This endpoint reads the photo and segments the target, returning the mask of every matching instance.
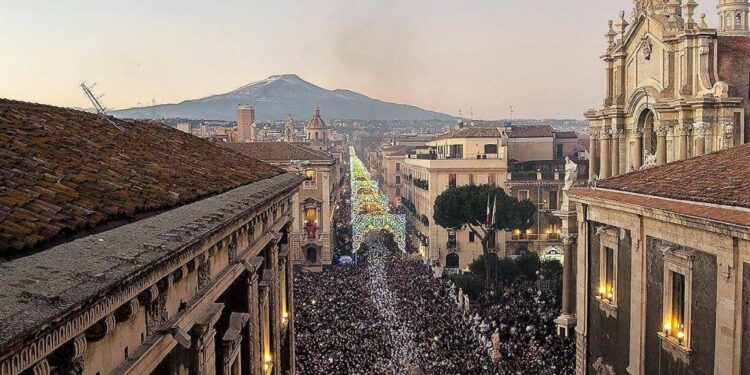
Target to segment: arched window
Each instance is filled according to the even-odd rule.
[[[735,17],[735,29],[739,30],[742,29],[742,18],[741,13],[737,13]]]
[[[315,133],[315,138],[316,140],[319,139],[319,135],[317,131]]]
[[[484,147],[484,154],[497,154],[498,152],[498,146],[495,144],[486,144]]]
[[[450,253],[446,255],[446,268],[459,268],[459,261],[460,259],[458,254],[454,253]]]
[[[732,22],[731,14],[729,13],[727,13],[725,17],[725,30],[731,30]]]

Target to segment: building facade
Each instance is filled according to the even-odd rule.
[[[474,184],[491,184],[504,188],[508,164],[507,153],[507,137],[502,129],[493,128],[464,127],[443,135],[427,143],[428,147],[416,150],[404,160],[402,176],[405,183],[401,190],[402,201],[408,212],[409,220],[414,230],[412,243],[419,244],[419,251],[427,259],[453,269],[459,268],[464,269],[483,253],[481,242],[468,230],[448,230],[433,223],[433,208],[436,198],[443,192],[452,187]],[[505,233],[497,233],[494,243],[497,254],[504,254]]]
[[[15,137],[54,140],[30,146],[5,142],[1,149],[13,151],[15,156],[0,162],[5,177],[2,201],[13,214],[0,229],[3,277],[3,292],[0,297],[0,375],[33,374],[232,374],[286,374],[295,372],[294,353],[293,270],[289,252],[293,199],[303,178],[258,161],[242,157],[197,138],[151,122],[110,120],[78,111],[0,99],[0,111],[14,114],[2,120],[19,122],[1,124]],[[51,163],[66,173],[51,181],[42,167]],[[39,168],[19,176],[17,165],[32,162],[40,163]],[[46,193],[25,196],[14,181],[23,180],[26,188]],[[239,162],[229,175],[224,168],[230,161]]]
[[[750,372],[750,200],[750,173],[746,167],[750,162],[750,145],[742,145],[731,149],[601,181],[596,188],[574,188],[570,190],[569,206],[563,209],[565,248],[565,258],[563,315],[558,320],[563,332],[569,333],[574,324],[577,345],[576,368],[578,374],[746,374]],[[690,189],[685,189],[682,181],[690,181]]]
[[[237,109],[237,143],[251,142],[255,141],[256,136],[255,109],[251,106],[239,106]]]
[[[633,18],[627,19],[623,11],[616,22],[609,21],[608,46],[603,58],[606,64],[606,96],[601,109],[588,111],[585,115],[590,122],[590,178],[607,178],[655,164],[659,165],[747,143],[750,134],[748,130],[750,58],[747,22],[748,2],[743,0],[721,0],[719,6],[721,22],[719,30],[709,27],[703,17],[696,19],[694,1],[639,0],[634,2]]]
[[[224,144],[221,145],[288,171],[304,175],[305,179],[299,192],[293,196],[293,218],[290,235],[291,256],[295,264],[314,270],[321,270],[323,266],[331,265],[334,242],[334,219],[340,198],[341,174],[341,164],[333,155],[296,143],[274,142],[255,142],[242,144]]]

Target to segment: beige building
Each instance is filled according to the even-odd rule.
[[[191,124],[189,123],[179,123],[176,125],[176,129],[185,133],[191,134]]]
[[[237,142],[240,143],[251,142],[255,141],[256,136],[255,109],[251,106],[239,106],[237,109]]]
[[[436,198],[448,188],[472,184],[490,184],[505,187],[507,168],[507,137],[502,129],[490,128],[464,127],[438,137],[428,143],[426,148],[416,150],[404,160],[402,176],[405,182],[401,189],[404,204],[409,212],[409,219],[417,234],[413,242],[419,245],[420,253],[427,258],[449,268],[466,268],[474,260],[483,254],[481,242],[468,230],[449,231],[433,223],[433,206]],[[504,254],[505,233],[498,233],[494,243],[498,253]]]
[[[299,192],[293,199],[294,213],[290,236],[290,247],[294,263],[316,270],[331,264],[334,241],[334,218],[339,200],[341,176],[341,165],[335,157],[325,152],[308,147],[298,143],[272,142],[254,142],[239,144],[222,144],[226,147],[284,169],[291,172],[302,173],[306,178]]]
[[[0,159],[2,205],[9,211],[0,227],[0,253],[3,283],[0,304],[0,375],[78,374],[188,375],[291,374],[295,373],[293,270],[289,246],[294,198],[303,178],[153,122],[108,120],[96,115],[67,109],[0,99],[0,112],[6,114],[0,124],[11,139],[31,136],[49,141],[35,144],[0,142],[0,148],[13,150],[15,157]],[[66,172],[51,180],[45,172],[19,171],[19,164],[53,165]],[[45,192],[32,195],[25,191]]]
[[[401,193],[401,189],[403,182],[403,174],[404,162],[408,154],[414,150],[414,147],[408,146],[393,146],[383,148],[377,152],[375,156],[378,160],[378,166],[372,176],[380,183],[381,190],[387,194],[389,200],[389,204],[396,205],[400,203]]]
[[[313,116],[306,126],[305,128],[307,141],[314,144],[321,143],[325,143],[328,139],[328,127],[321,117],[320,109],[317,105],[314,111]]]
[[[624,11],[616,22],[610,21],[610,28],[607,34],[608,46],[603,58],[606,64],[607,85],[603,108],[585,113],[591,124],[590,169],[591,177],[606,178],[639,169],[651,159],[658,165],[712,152],[747,142],[748,133],[748,77],[750,73],[750,42],[747,23],[748,4],[746,0],[720,0],[718,8],[722,20],[718,31],[708,26],[703,17],[698,19],[694,13],[697,4],[693,1],[635,0],[634,18],[626,19]]]

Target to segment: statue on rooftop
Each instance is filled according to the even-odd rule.
[[[650,13],[651,12],[663,10],[666,8],[666,0],[634,0],[634,7],[636,12]]]
[[[566,191],[570,189],[574,184],[577,178],[578,165],[574,162],[568,157],[566,155],[565,162],[565,184],[562,190]]]
[[[649,169],[655,167],[657,163],[657,159],[656,155],[651,153],[649,149],[645,151],[644,163],[641,167],[640,169],[642,170]]]

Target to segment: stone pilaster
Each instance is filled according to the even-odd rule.
[[[657,165],[662,165],[666,164],[667,160],[667,135],[669,132],[669,126],[663,123],[655,124],[655,132],[657,136],[657,146],[656,157]]]
[[[248,286],[248,310],[250,314],[249,329],[249,344],[248,346],[249,352],[242,356],[249,359],[246,362],[246,366],[249,366],[249,373],[252,375],[257,375],[261,373],[262,366],[261,351],[262,346],[260,340],[260,321],[259,298],[259,289],[257,273],[253,272],[247,280]]]
[[[607,130],[603,130],[600,134],[600,143],[601,147],[600,152],[600,179],[605,179],[610,177],[611,162],[610,161],[610,144],[611,134]]]
[[[677,129],[675,129],[679,136],[679,160],[684,160],[688,158],[688,138],[692,129],[692,125],[682,122],[678,124]]]
[[[597,165],[597,152],[596,154],[597,143],[599,136],[599,132],[596,130],[590,130],[589,137],[590,135],[589,144],[589,181],[593,180],[593,177],[596,173],[598,176]]]
[[[710,123],[704,122],[698,122],[693,125],[695,141],[694,150],[694,156],[701,156],[705,154],[706,144],[706,136],[711,127]]]
[[[734,146],[734,137],[735,127],[733,121],[725,121],[722,123],[723,133],[723,149],[728,149]]]
[[[610,132],[612,140],[611,142],[612,154],[612,160],[611,175],[612,177],[620,175],[620,156],[621,148],[620,141],[622,137],[623,133],[623,129],[617,129],[613,128]]]
[[[193,362],[191,374],[214,375],[216,372],[216,354],[215,339],[216,331],[214,327],[220,316],[224,305],[222,304],[213,304],[208,308],[206,312],[192,328],[192,336],[193,341],[191,347]]]
[[[642,156],[643,148],[643,138],[644,130],[641,128],[639,128],[634,131],[633,135],[634,141],[634,149],[632,150],[632,154],[631,165],[634,170],[638,170],[642,167],[643,154]]]

